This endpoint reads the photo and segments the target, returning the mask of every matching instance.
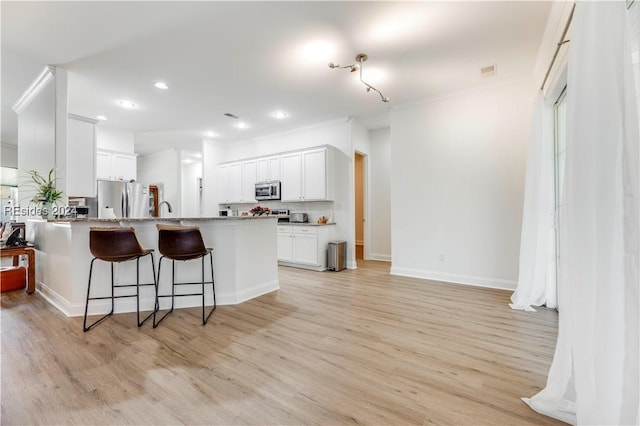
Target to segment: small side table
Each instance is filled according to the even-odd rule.
[[[4,247],[0,247],[0,257],[13,257],[13,265],[18,266],[20,256],[24,255],[28,256],[28,272],[26,294],[33,294],[35,290],[35,253],[34,248],[29,246],[17,247]]]

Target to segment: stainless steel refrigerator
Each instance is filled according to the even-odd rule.
[[[97,202],[98,218],[110,218],[112,211],[116,218],[144,218],[149,217],[149,190],[147,186],[137,182],[132,182],[97,180]]]

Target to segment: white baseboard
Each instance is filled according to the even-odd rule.
[[[368,260],[382,261],[391,262],[392,258],[391,259],[391,255],[379,254],[370,253],[369,256]]]
[[[517,288],[517,281],[506,280],[502,279],[472,276],[446,273],[409,268],[396,267],[392,266],[390,273],[392,275],[402,276],[425,279],[480,287],[491,288],[513,291]]]
[[[222,293],[216,292],[216,305],[235,305],[279,289],[279,280],[260,284],[239,293]],[[78,317],[84,315],[85,304],[71,302],[38,281],[37,290],[45,299],[68,317]],[[115,299],[115,313],[125,313],[136,312],[136,303],[135,298]],[[90,301],[88,313],[92,315],[107,314],[111,308],[111,300]],[[201,296],[175,297],[175,308],[200,307],[202,302]],[[153,297],[141,297],[140,302],[141,312],[146,311],[150,312],[155,304],[155,301]],[[170,298],[160,298],[160,309],[167,309],[170,305]],[[213,305],[213,297],[207,294],[205,298],[205,305],[209,306]],[[205,288],[205,292],[211,291]]]

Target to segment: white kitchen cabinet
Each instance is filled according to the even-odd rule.
[[[333,152],[326,148],[318,149],[283,155],[281,161],[282,201],[321,201],[333,199],[333,180],[332,159]]]
[[[96,177],[99,179],[111,179],[111,167],[112,157],[111,153],[98,151],[96,154]]]
[[[131,180],[135,180],[137,177],[137,159],[135,155],[127,154],[114,153],[112,157],[112,172],[115,178],[128,181]]]
[[[123,180],[126,181],[135,180],[137,177],[137,159],[135,154],[123,153],[104,151],[98,151],[96,154],[96,178],[101,179]]]
[[[241,182],[242,182],[242,163],[233,163],[218,166],[218,202],[222,204],[228,204],[238,202],[240,202],[242,190]]]
[[[67,149],[66,186],[65,195],[75,197],[95,197],[96,193],[96,186],[95,182],[96,176],[96,120],[71,114],[69,114],[67,129]]]
[[[302,201],[302,158],[300,153],[292,153],[281,156],[281,201]]]
[[[245,161],[242,163],[241,192],[240,203],[255,203],[255,184],[257,181],[257,166],[255,160],[251,160],[249,161]]]
[[[326,270],[327,266],[327,249],[329,241],[333,238],[334,229],[334,225],[324,225],[318,226],[308,225],[287,225],[279,224],[277,228],[278,254],[278,260],[280,265],[291,266],[320,271]]]
[[[218,167],[218,204],[245,203],[255,203],[256,161],[254,160],[220,165]]]
[[[257,163],[257,167],[256,182],[276,181],[280,179],[280,168],[281,160],[279,156],[275,156],[273,157],[260,158],[256,161]]]

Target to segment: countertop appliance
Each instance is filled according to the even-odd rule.
[[[97,180],[97,204],[98,218],[106,218],[112,210],[116,218],[144,218],[149,217],[149,187],[137,182],[112,181],[106,180]]]
[[[281,181],[267,181],[265,182],[259,182],[255,184],[255,199],[259,201],[262,200],[281,200]]]
[[[307,213],[296,212],[292,212],[289,216],[289,222],[296,223],[305,223],[309,222]]]

